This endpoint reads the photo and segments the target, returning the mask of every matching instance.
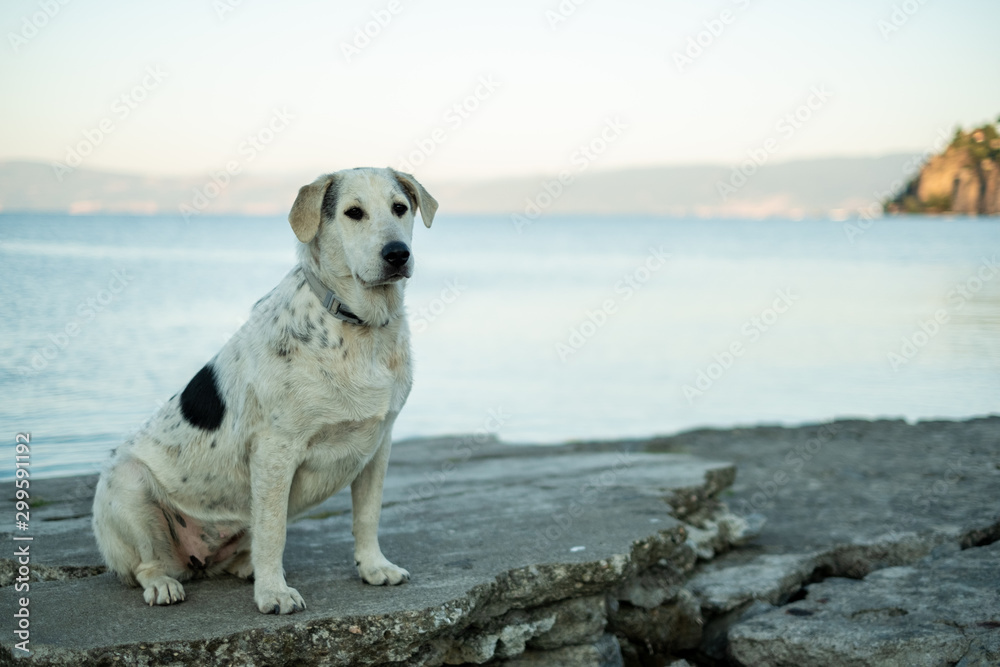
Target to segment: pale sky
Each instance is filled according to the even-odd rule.
[[[199,175],[236,161],[244,173],[317,173],[355,166],[398,166],[418,150],[408,166],[422,178],[441,181],[531,175],[579,168],[579,148],[593,141],[601,151],[586,158],[588,168],[604,170],[638,166],[708,163],[734,164],[775,138],[774,162],[810,157],[877,155],[925,150],[940,132],[1000,116],[1000,4],[994,0],[847,0],[823,3],[786,0],[724,0],[709,2],[578,0],[479,2],[448,0],[377,0],[357,3],[245,0],[184,0],[131,2],[100,0],[6,0],[0,8],[0,79],[3,83],[0,159],[66,160],[68,149],[83,143],[82,167],[155,174]],[[343,50],[368,23],[375,34],[374,14],[387,24],[348,58]],[[698,35],[705,46],[686,64],[676,60]],[[452,107],[465,101],[470,109],[459,115]],[[800,121],[781,120],[799,110]]]

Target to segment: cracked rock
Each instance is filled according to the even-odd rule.
[[[830,665],[916,667],[950,664],[997,664],[1000,660],[1000,567],[1000,542],[909,566],[889,567],[869,574],[864,580],[833,578],[808,586],[806,598],[735,625],[729,633],[730,654],[739,664],[772,667],[824,667]]]
[[[585,645],[565,647],[550,651],[529,651],[518,658],[500,663],[505,667],[623,667],[624,663],[618,641],[614,635],[606,634],[601,637],[595,642]]]

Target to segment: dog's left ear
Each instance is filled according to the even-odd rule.
[[[426,227],[430,228],[435,214],[438,208],[438,203],[412,175],[397,171],[391,168],[390,171],[396,178],[409,195],[416,204]]]
[[[320,225],[322,204],[327,191],[334,178],[334,174],[327,174],[319,177],[312,183],[301,187],[288,215],[290,225],[299,241],[303,243],[309,243],[315,236]]]

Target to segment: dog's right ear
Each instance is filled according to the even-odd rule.
[[[319,177],[313,182],[300,188],[297,196],[292,206],[288,217],[290,225],[299,241],[303,243],[309,243],[315,236],[318,230],[321,219],[321,211],[324,198],[328,189],[334,178],[334,174],[328,174]]]

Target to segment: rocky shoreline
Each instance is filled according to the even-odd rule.
[[[340,493],[290,526],[285,561],[289,582],[307,597],[308,611],[283,618],[256,613],[248,584],[233,579],[199,580],[187,585],[188,601],[171,607],[147,608],[137,590],[126,588],[102,569],[89,524],[94,477],[33,481],[32,488],[46,503],[32,510],[31,663],[54,665],[248,664],[253,665],[672,665],[999,665],[1000,654],[1000,417],[953,422],[845,421],[795,428],[768,427],[699,431],[646,440],[568,444],[560,447],[512,446],[468,437],[410,441],[395,444],[384,498],[383,549],[414,575],[410,583],[393,589],[364,586],[352,569],[349,494]],[[0,558],[0,610],[13,620],[15,561]],[[3,632],[0,664],[18,663],[13,632]],[[13,483],[0,485],[6,497],[13,498]]]
[[[942,152],[931,157],[922,167],[917,175],[890,201],[884,202],[888,213],[984,215],[989,216],[1000,216],[1000,117],[996,123],[988,123],[968,131],[958,129],[950,143]]]

